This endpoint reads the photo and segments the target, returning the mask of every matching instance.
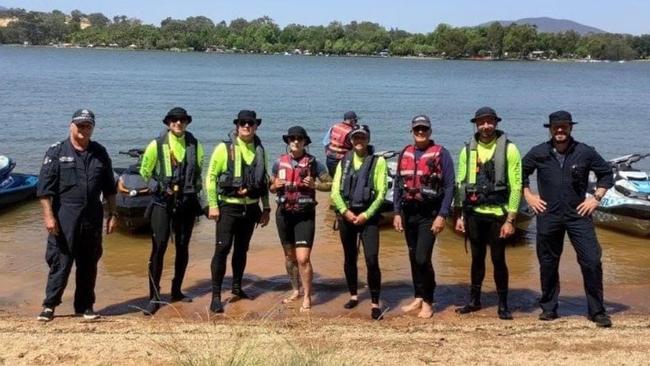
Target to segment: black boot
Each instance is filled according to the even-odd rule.
[[[233,286],[232,289],[231,294],[232,292],[233,297],[230,302],[234,302],[242,299],[251,300],[253,299],[253,297],[245,292],[244,291],[241,287],[241,285],[237,285],[239,286]]]
[[[224,311],[220,296],[213,296],[212,299],[210,307],[210,311],[214,313],[223,313]]]
[[[499,291],[498,294],[499,300],[498,307],[498,311],[497,311],[499,319],[506,320],[512,320],[513,318],[512,314],[509,309],[508,307],[507,298],[508,292],[506,291]]]
[[[181,290],[181,284],[176,282],[177,281],[172,281],[171,301],[174,302],[192,302],[192,298],[185,295]]]
[[[464,306],[455,310],[459,314],[465,314],[477,311],[481,309],[482,307],[480,299],[481,295],[481,286],[472,285],[470,292],[470,302]]]

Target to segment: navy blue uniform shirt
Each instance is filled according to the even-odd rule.
[[[102,203],[100,199],[101,195],[108,196],[116,194],[116,189],[111,160],[104,147],[97,142],[91,141],[85,152],[79,152],[75,150],[68,138],[61,142],[51,146],[46,153],[40,172],[37,193],[38,197],[51,197],[53,212],[69,245],[73,243],[76,230],[82,218],[94,227],[101,229],[103,217]]]
[[[578,205],[585,200],[585,196],[588,186],[589,171],[593,171],[597,179],[596,187],[609,189],[614,185],[612,167],[590,146],[571,139],[569,147],[564,155],[564,161],[562,165],[553,152],[553,146],[550,140],[534,147],[525,155],[522,161],[523,179],[523,187],[529,187],[530,183],[529,176],[537,170],[537,185],[540,196],[547,204],[547,212],[552,214],[575,210]]]

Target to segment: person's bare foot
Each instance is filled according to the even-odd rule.
[[[402,312],[409,312],[420,309],[421,308],[423,303],[423,299],[421,298],[416,298],[409,304],[401,307]]]
[[[298,290],[294,290],[289,297],[286,298],[282,300],[282,303],[285,304],[292,302],[296,300],[300,297],[300,291]]]
[[[306,312],[310,311],[311,307],[311,298],[309,295],[305,295],[303,299],[303,301],[302,305],[300,309],[301,312]]]
[[[421,309],[417,316],[420,318],[431,318],[433,315],[433,310],[432,305],[428,303],[423,301],[421,305]]]

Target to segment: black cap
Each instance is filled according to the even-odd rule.
[[[358,134],[363,134],[367,135],[369,141],[370,139],[370,131],[368,126],[366,125],[355,125],[349,133],[348,138],[351,142],[353,135]]]
[[[424,126],[428,128],[431,128],[431,122],[428,116],[423,114],[422,115],[418,115],[413,118],[411,122],[411,128],[414,128],[418,126]]]
[[[479,119],[485,117],[492,117],[497,121],[495,122],[500,122],[502,119],[498,117],[496,112],[493,108],[486,106],[478,109],[475,114],[475,117],[471,119],[471,122],[474,123]]]
[[[304,138],[305,144],[305,145],[309,145],[311,142],[311,140],[306,131],[303,127],[299,126],[294,126],[289,128],[287,134],[282,136],[283,139],[286,144],[289,144],[289,137],[294,136],[300,136]]]
[[[569,112],[560,110],[552,113],[549,116],[549,123],[544,124],[544,127],[548,128],[549,127],[554,123],[567,122],[571,124],[571,125],[578,124],[572,120],[572,116]]]
[[[169,111],[164,118],[163,121],[164,124],[168,124],[168,121],[173,118],[178,119],[182,119],[186,120],[188,124],[192,122],[192,116],[188,115],[187,111],[183,108],[179,107],[175,107],[170,110]]]
[[[238,114],[236,119],[232,120],[235,124],[239,121],[254,121],[259,126],[263,120],[261,119],[256,118],[256,112],[251,110],[241,110]]]
[[[357,121],[359,119],[354,111],[349,111],[345,113],[343,119],[346,120],[353,120]]]
[[[80,109],[73,113],[71,122],[77,124],[85,122],[90,122],[94,127],[95,123],[95,116],[93,112],[91,110],[87,109]]]

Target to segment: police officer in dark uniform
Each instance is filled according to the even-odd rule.
[[[539,261],[542,292],[540,303],[542,310],[539,320],[549,321],[557,318],[558,297],[560,289],[558,269],[566,231],[577,254],[577,259],[583,274],[585,291],[587,296],[589,317],[598,327],[611,327],[612,323],[605,310],[603,296],[602,251],[596,236],[591,215],[608,189],[613,186],[613,176],[611,167],[592,147],[574,140],[571,136],[573,122],[571,114],[565,111],[557,111],[549,115],[549,123],[544,125],[550,130],[551,140],[532,148],[523,158],[523,190],[526,201],[537,215],[537,252]],[[596,191],[592,196],[585,198],[590,170],[594,172],[597,178]],[[529,176],[536,170],[539,195],[533,193],[529,186]]]
[[[95,124],[95,117],[92,111],[85,109],[74,112],[69,128],[71,137],[51,146],[46,153],[40,172],[37,194],[40,200],[43,210],[45,226],[48,232],[46,255],[49,271],[43,308],[37,319],[41,321],[53,320],[55,307],[59,305],[74,261],[76,265],[76,289],[74,299],[74,312],[88,319],[95,319],[100,316],[92,310],[95,299],[94,291],[97,273],[97,264],[102,254],[102,236],[103,210],[100,198],[102,194],[107,203],[108,211],[106,233],[110,234],[116,228],[115,213],[115,199],[116,189],[111,160],[105,148],[97,142],[90,140]]]

